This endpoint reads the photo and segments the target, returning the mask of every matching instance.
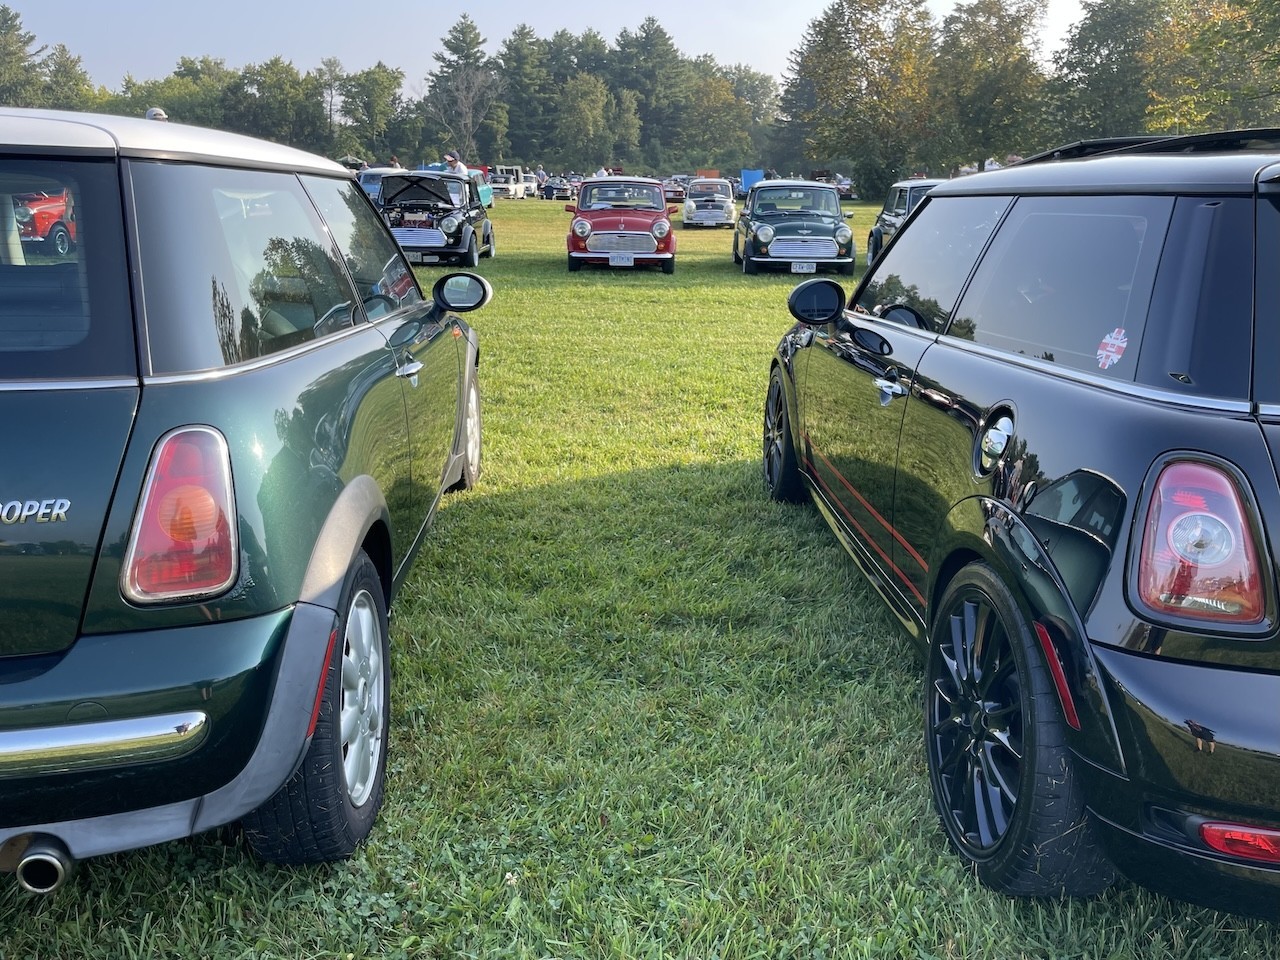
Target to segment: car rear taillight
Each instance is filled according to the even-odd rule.
[[[238,550],[229,453],[223,435],[207,427],[185,427],[167,434],[157,446],[151,462],[124,563],[122,588],[127,597],[138,604],[206,597],[218,594],[230,587],[237,577]]]
[[[1208,846],[1222,853],[1241,858],[1270,863],[1280,863],[1280,831],[1246,825],[1216,822],[1206,822],[1199,827],[1200,836]]]
[[[1139,556],[1137,579],[1139,599],[1157,613],[1227,624],[1260,623],[1266,611],[1266,600],[1255,538],[1238,485],[1224,469],[1206,462],[1175,461],[1162,468],[1148,506]]]

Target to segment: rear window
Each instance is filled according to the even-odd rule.
[[[1156,272],[1174,201],[1170,197],[1075,196],[1067,197],[1026,197],[1019,199],[993,239],[955,313],[947,334],[1082,371],[1130,381],[1137,379],[1137,365]]]
[[[0,160],[0,375],[5,380],[64,379],[135,376],[137,367],[118,177],[114,162],[17,158]]]
[[[297,177],[292,174],[137,161],[129,169],[134,182],[148,339],[153,373],[166,374],[211,369],[259,358],[348,328],[363,318],[333,241]],[[342,185],[353,192],[351,181],[343,179]]]

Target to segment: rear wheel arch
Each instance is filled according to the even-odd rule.
[[[1088,641],[1086,628],[1069,599],[1065,586],[1043,571],[1053,568],[1047,555],[1027,556],[1021,549],[1039,547],[1034,534],[1007,506],[988,497],[972,497],[955,504],[933,539],[938,548],[927,558],[931,573],[927,590],[926,637],[932,631],[944,594],[957,575],[977,561],[989,567],[1005,585],[1028,624],[1044,624],[1059,659],[1082,729],[1067,731],[1070,742],[1095,765],[1125,776],[1125,764],[1109,703],[1098,693],[1103,687],[1099,668]],[[1049,653],[1038,643],[1033,656],[1042,667],[1049,668]],[[1026,536],[1010,536],[1008,530],[1021,528]],[[1033,583],[1023,571],[1040,572]]]
[[[390,516],[384,494],[371,476],[363,475],[352,479],[338,496],[316,538],[299,593],[298,600],[336,610],[340,604],[344,580],[356,556],[363,549],[377,569],[387,603],[391,603],[394,565],[390,531]]]

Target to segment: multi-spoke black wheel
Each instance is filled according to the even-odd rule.
[[[935,804],[950,842],[989,887],[1012,895],[1090,895],[1108,887],[1115,873],[1096,841],[1078,778],[1074,775],[1056,695],[1032,632],[1007,587],[989,566],[977,562],[961,571],[945,591],[932,629],[925,688],[926,755]]]
[[[798,466],[797,457],[790,429],[786,395],[780,370],[776,366],[771,375],[764,413],[763,446],[763,474],[766,491],[773,500],[799,502],[805,498],[805,490]]]

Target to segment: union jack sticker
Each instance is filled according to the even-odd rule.
[[[1128,344],[1126,331],[1122,328],[1117,328],[1105,336],[1099,345],[1096,356],[1100,369],[1106,370],[1118,362],[1122,357]]]

